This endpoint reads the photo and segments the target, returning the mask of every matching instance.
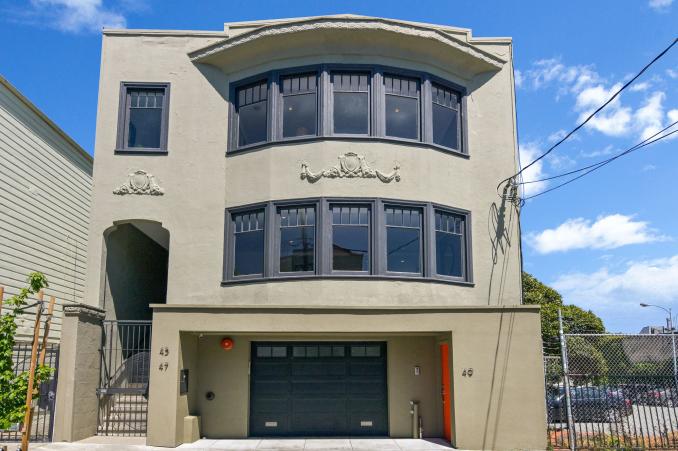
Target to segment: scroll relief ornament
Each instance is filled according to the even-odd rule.
[[[316,173],[312,172],[309,168],[308,162],[301,162],[301,180],[306,179],[312,183],[317,181],[321,178],[377,178],[385,183],[389,183],[394,180],[400,182],[400,165],[396,161],[393,170],[388,174],[370,167],[366,161],[364,156],[352,152],[348,152],[338,157],[340,165],[336,165]]]
[[[128,175],[128,180],[117,188],[113,190],[113,194],[120,195],[132,194],[147,195],[164,195],[164,190],[157,184],[155,177],[151,174],[143,170],[136,170]]]

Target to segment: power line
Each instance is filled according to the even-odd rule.
[[[524,167],[520,169],[517,173],[501,181],[497,186],[497,191],[501,185],[519,175],[527,169],[548,155],[591,120],[594,116],[602,110],[616,98],[629,86],[653,65],[657,61],[661,58],[678,42],[678,38],[675,38],[669,46],[656,56],[647,64],[632,78],[628,81],[618,90],[602,105],[593,112],[582,122],[573,129],[541,155]]]
[[[649,145],[654,143],[671,135],[678,132],[678,130],[675,130],[664,135],[647,142],[634,146],[630,148],[618,155],[613,158],[603,162],[599,165],[578,176],[573,178],[554,187],[523,199],[525,201],[542,195],[555,190],[571,183],[608,164],[616,159],[633,151]]]
[[[654,138],[675,125],[678,124],[678,120],[671,124],[630,148],[623,152],[615,156],[605,159],[584,167],[560,174],[541,179],[517,182],[517,185],[523,185],[547,181],[559,178],[577,173],[612,161],[622,156],[637,150],[648,141]]]

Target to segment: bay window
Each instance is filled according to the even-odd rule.
[[[256,82],[248,80],[233,83],[231,90],[232,106],[230,118],[229,152],[285,141],[317,139],[376,139],[419,143],[457,154],[468,154],[464,137],[465,118],[464,107],[465,89],[426,73],[363,64],[355,65],[325,64],[309,68],[289,69],[262,74]]]

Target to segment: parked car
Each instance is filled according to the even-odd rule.
[[[678,391],[674,388],[665,388],[659,387],[648,390],[640,395],[639,401],[646,405],[663,406],[671,407],[678,406]]]
[[[632,411],[632,402],[626,398],[621,390],[610,390],[600,387],[585,387],[570,388],[570,398],[573,420],[579,422],[588,422],[593,421],[600,422],[615,421],[621,417],[629,415]],[[549,396],[547,402],[549,422],[565,422],[567,417],[565,389],[561,387]]]

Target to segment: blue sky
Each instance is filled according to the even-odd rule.
[[[224,22],[310,15],[350,13],[436,23],[471,28],[476,36],[511,36],[514,40],[520,142],[523,161],[544,151],[563,131],[573,128],[582,116],[604,101],[617,84],[625,81],[678,35],[678,3],[671,0],[576,0],[549,2],[541,0],[501,1],[422,1],[414,9],[412,1],[305,1],[203,0],[191,2],[171,0],[0,0],[0,72],[87,150],[93,149],[100,54],[100,26],[116,27],[221,30]],[[611,331],[638,332],[643,325],[663,323],[661,310],[638,307],[639,301],[678,308],[678,217],[675,182],[678,166],[678,139],[668,139],[621,159],[565,188],[528,201],[523,210],[522,219],[525,270],[557,288],[568,301],[597,312]],[[557,174],[611,156],[678,119],[678,47],[672,50],[601,116],[542,162],[526,172],[526,179]],[[532,184],[527,195],[554,185]]]

